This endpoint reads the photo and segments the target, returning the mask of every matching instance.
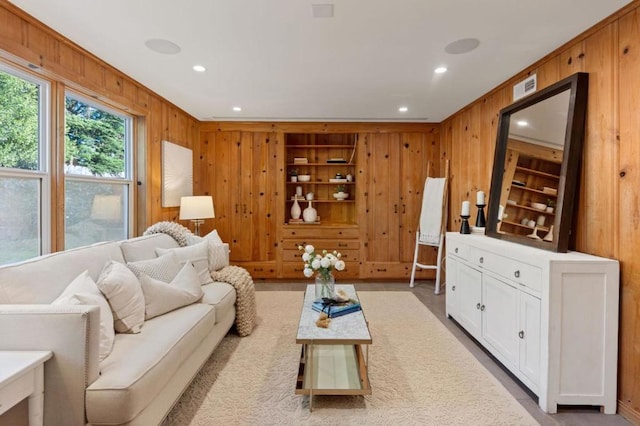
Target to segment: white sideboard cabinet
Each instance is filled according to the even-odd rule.
[[[538,396],[541,409],[549,413],[555,413],[558,405],[595,405],[604,407],[604,413],[612,414],[616,412],[619,288],[619,265],[617,261],[576,252],[556,253],[480,235],[464,235],[449,231],[446,238],[446,306],[447,316],[455,320],[533,392]]]

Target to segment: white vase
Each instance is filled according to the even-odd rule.
[[[297,196],[294,197],[294,202],[291,208],[291,218],[294,219],[299,219],[302,211],[297,199]]]
[[[304,209],[303,214],[302,212],[304,222],[310,223],[315,222],[317,217],[317,213],[316,209],[312,207],[312,202],[310,199],[309,202],[308,207]]]

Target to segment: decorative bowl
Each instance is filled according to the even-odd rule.
[[[535,210],[543,211],[546,209],[547,205],[543,203],[531,202],[530,204],[532,208],[537,209]]]
[[[333,197],[337,199],[338,200],[343,200],[347,199],[349,195],[348,193],[340,192],[338,193],[333,193]]]
[[[301,182],[309,182],[311,180],[311,176],[309,175],[298,175],[298,181]]]

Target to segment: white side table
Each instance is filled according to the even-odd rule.
[[[52,352],[48,351],[0,351],[0,416],[28,396],[29,425],[43,425],[44,390],[44,362],[52,357]]]

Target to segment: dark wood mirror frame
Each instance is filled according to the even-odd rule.
[[[577,203],[586,115],[588,84],[588,73],[577,73],[520,100],[501,110],[495,151],[487,219],[486,234],[490,237],[507,240],[556,252],[565,252],[573,246],[571,234],[575,224],[574,207]],[[569,102],[563,152],[558,183],[552,232],[552,241],[548,242],[513,233],[501,231],[499,216],[501,200],[508,198],[502,193],[508,142],[510,133],[511,116],[524,109],[539,103],[565,91],[569,91]]]

